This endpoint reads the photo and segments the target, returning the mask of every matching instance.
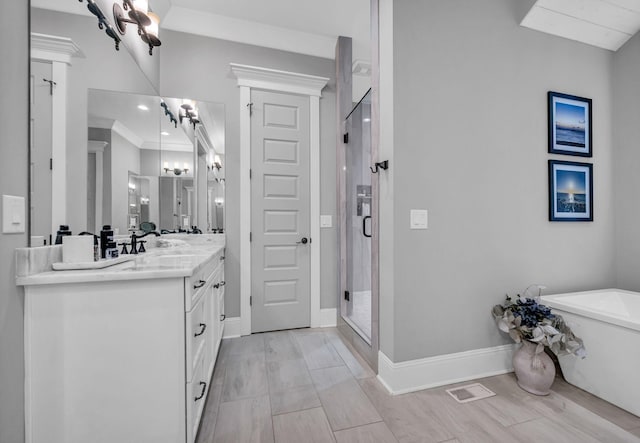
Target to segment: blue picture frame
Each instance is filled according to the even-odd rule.
[[[549,176],[549,221],[562,221],[566,222],[593,221],[593,165],[589,163],[584,163],[554,160],[548,160]]]
[[[592,157],[592,99],[549,91],[548,96],[548,153],[587,157]]]

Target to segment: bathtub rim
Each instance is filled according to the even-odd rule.
[[[635,320],[614,315],[607,313],[602,313],[592,309],[562,300],[564,297],[571,296],[587,295],[588,294],[613,292],[629,294],[633,296],[640,297],[640,293],[616,288],[607,288],[595,290],[583,291],[546,295],[540,297],[541,303],[557,311],[567,312],[607,323],[640,332],[640,318]]]

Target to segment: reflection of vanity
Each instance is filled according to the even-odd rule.
[[[224,246],[207,243],[208,236],[191,236],[195,245],[184,249],[155,250],[132,261],[95,272],[89,271],[46,272],[19,278],[17,284],[25,286],[25,369],[27,441],[35,443],[137,442],[161,443],[194,442],[224,329]]]

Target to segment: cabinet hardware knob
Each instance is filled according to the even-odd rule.
[[[226,319],[226,315],[225,314],[221,314],[220,319],[220,321],[224,321]]]
[[[194,289],[197,289],[203,287],[206,282],[207,281],[201,280],[200,279],[198,283],[194,285]]]
[[[195,397],[194,401],[196,401],[196,402],[200,400],[204,397],[206,391],[207,385],[207,383],[202,381],[199,383],[202,388],[201,394],[197,397]]]
[[[199,325],[201,329],[200,332],[194,334],[194,337],[197,337],[203,334],[205,334],[204,333],[206,329],[206,324],[202,323],[199,324]]]

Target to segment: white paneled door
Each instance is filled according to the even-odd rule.
[[[310,236],[309,145],[309,96],[251,90],[251,281],[251,329],[253,333],[310,326],[310,256],[311,240]]]

